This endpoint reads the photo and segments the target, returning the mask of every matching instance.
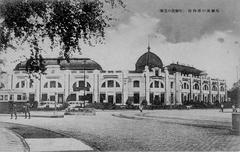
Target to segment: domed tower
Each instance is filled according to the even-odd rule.
[[[150,51],[150,46],[147,47],[148,51],[141,56],[140,57],[137,61],[135,65],[135,70],[139,72],[145,71],[144,70],[146,65],[147,66],[148,66],[150,71],[152,71],[152,68],[156,67],[163,68],[163,64],[161,59],[155,54],[151,52]]]

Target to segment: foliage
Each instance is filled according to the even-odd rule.
[[[35,72],[39,71],[43,73],[46,69],[41,56],[41,49],[39,45],[46,40],[50,40],[52,48],[59,46],[63,49],[59,52],[61,57],[65,57],[69,62],[69,56],[71,52],[80,51],[80,45],[82,42],[89,45],[103,43],[105,36],[105,28],[110,26],[110,21],[114,19],[105,11],[107,6],[111,8],[119,7],[124,7],[122,0],[4,0],[0,2],[0,50],[10,47],[14,47],[14,44],[21,45],[27,43],[31,49],[31,57],[28,62],[26,70],[29,72]]]

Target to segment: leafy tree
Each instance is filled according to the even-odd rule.
[[[57,46],[61,46],[60,56],[65,57],[65,59],[69,61],[69,55],[71,52],[80,51],[80,44],[83,43],[90,45],[101,43],[104,41],[105,33],[105,28],[110,26],[110,21],[114,19],[110,14],[106,12],[109,8],[113,9],[117,7],[125,8],[122,0],[2,0],[0,3],[0,50],[2,51],[10,47],[14,48],[16,45],[20,45],[25,43],[29,44],[31,55],[30,59],[28,60],[26,69],[29,73],[34,72],[44,72],[45,70],[44,63],[41,54],[41,49],[39,44],[49,39],[51,43],[50,47],[53,48]]]

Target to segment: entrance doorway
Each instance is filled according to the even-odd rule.
[[[109,103],[113,104],[114,98],[114,96],[112,95],[108,95],[108,103]]]

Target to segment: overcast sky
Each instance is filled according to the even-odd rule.
[[[232,84],[237,80],[237,65],[239,65],[240,57],[240,1],[238,0],[126,0],[126,8],[115,12],[119,19],[111,28],[107,29],[105,44],[92,47],[82,46],[82,56],[92,58],[102,66],[104,70],[134,70],[136,61],[141,55],[147,51],[148,36],[150,43],[151,51],[159,56],[165,65],[178,62],[187,65],[191,65],[199,69],[207,72],[211,77],[223,79],[227,79],[228,88],[231,88]],[[219,11],[210,13],[206,12],[189,13],[188,9],[213,9]],[[180,13],[166,12],[161,12],[161,9],[173,9],[182,9],[184,11]]]

